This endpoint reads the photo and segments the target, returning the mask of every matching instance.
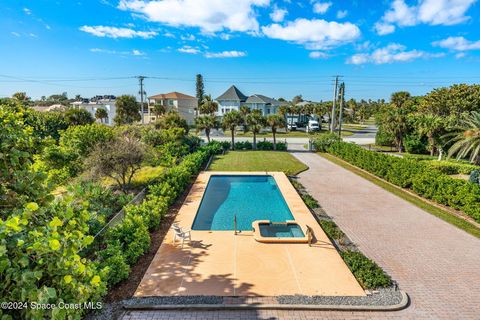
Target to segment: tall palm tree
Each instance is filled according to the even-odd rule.
[[[98,108],[95,113],[95,117],[96,119],[100,119],[101,123],[103,123],[103,120],[107,118],[108,118],[108,112],[103,108]]]
[[[420,134],[426,136],[428,141],[428,148],[432,157],[435,153],[436,149],[439,142],[438,136],[440,132],[445,126],[445,122],[443,118],[437,115],[429,114],[423,114],[416,117],[415,121],[415,125],[417,129]]]
[[[199,110],[201,114],[211,114],[209,115],[216,113],[218,110],[218,103],[214,101],[211,97],[211,95],[205,95],[199,107]]]
[[[213,115],[205,115],[195,118],[195,123],[197,132],[202,131],[200,130],[205,130],[205,134],[207,138],[208,142],[210,142],[210,135],[211,129],[216,128],[218,127],[218,123],[217,118]]]
[[[393,136],[395,144],[399,152],[403,152],[403,146],[404,136],[407,134],[409,126],[408,125],[408,116],[412,110],[413,102],[411,96],[408,92],[397,92],[392,94],[390,103],[385,109],[382,115],[381,125],[385,131]]]
[[[244,121],[243,124],[243,133],[245,134],[247,132],[248,128],[246,123],[246,119],[247,115],[251,112],[251,110],[248,106],[244,105],[242,105],[239,110],[242,115]]]
[[[284,105],[280,106],[279,106],[277,110],[277,113],[283,117],[285,121],[286,124],[287,120],[287,115],[289,110],[288,106]],[[288,132],[288,129],[286,125],[285,127],[287,132]]]
[[[259,110],[255,110],[246,116],[246,122],[253,134],[253,149],[256,150],[256,145],[257,147],[256,140],[256,135],[264,128],[265,124],[265,118],[261,113]],[[255,112],[258,111],[260,112]]]
[[[276,150],[276,137],[277,129],[286,127],[286,122],[285,118],[278,114],[272,114],[266,117],[266,123],[271,129],[273,137],[273,149]]]
[[[448,158],[456,154],[456,158],[460,159],[468,156],[471,163],[476,165],[480,165],[480,112],[473,111],[470,115],[464,117],[460,122],[454,133],[444,135],[447,136],[454,137],[448,142],[455,142],[450,148],[448,152]]]
[[[243,122],[243,118],[240,112],[235,110],[232,110],[224,115],[222,121],[222,126],[224,130],[228,128],[231,132],[231,149],[234,150],[235,148],[235,143],[234,138],[236,127],[242,124]]]

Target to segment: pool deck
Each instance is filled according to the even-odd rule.
[[[155,296],[215,295],[220,296],[269,296],[301,294],[306,295],[350,296],[364,296],[365,292],[358,283],[283,172],[201,172],[176,217],[176,222],[185,229],[190,229],[192,225],[210,176],[219,174],[232,175],[269,175],[273,176],[295,219],[302,227],[309,226],[313,229],[316,238],[313,245],[293,243],[261,243],[254,240],[252,232],[242,232],[236,235],[231,231],[191,231],[192,239],[191,247],[187,241],[182,249],[179,243],[173,245],[173,230],[169,231],[146,272],[134,295],[138,297]]]

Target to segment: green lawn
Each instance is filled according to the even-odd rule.
[[[386,190],[407,201],[429,213],[453,225],[478,238],[480,238],[480,229],[474,225],[463,219],[456,216],[449,212],[429,203],[419,197],[415,196],[399,187],[393,185],[387,182],[344,161],[334,156],[327,153],[318,153],[323,157],[334,163],[335,163],[352,172],[377,185]]]
[[[288,175],[295,175],[309,168],[306,165],[299,161],[287,152],[273,151],[231,151],[223,155],[216,156],[209,169],[211,171],[281,171]]]

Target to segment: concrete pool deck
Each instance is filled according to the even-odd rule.
[[[232,175],[269,175],[273,176],[297,223],[310,226],[314,232],[316,240],[313,245],[292,243],[261,243],[254,240],[253,233],[244,231],[236,235],[231,231],[191,231],[192,239],[191,247],[187,241],[182,249],[179,243],[173,245],[173,230],[169,231],[146,272],[135,293],[134,297],[157,296],[207,295],[226,296],[262,296],[295,295],[364,296],[365,293],[285,175],[281,172],[202,172],[193,185],[176,218],[176,222],[185,229],[190,229],[192,225],[210,176],[219,174]]]

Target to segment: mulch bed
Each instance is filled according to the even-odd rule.
[[[109,289],[108,293],[104,299],[104,303],[111,303],[116,301],[120,301],[131,298],[135,292],[150,264],[162,243],[171,225],[174,221],[178,212],[182,206],[196,178],[196,176],[191,182],[188,188],[184,192],[176,201],[173,206],[169,209],[167,214],[163,218],[158,228],[150,234],[151,236],[151,244],[149,250],[142,256],[139,259],[135,265],[131,267],[129,278],[113,287]]]

